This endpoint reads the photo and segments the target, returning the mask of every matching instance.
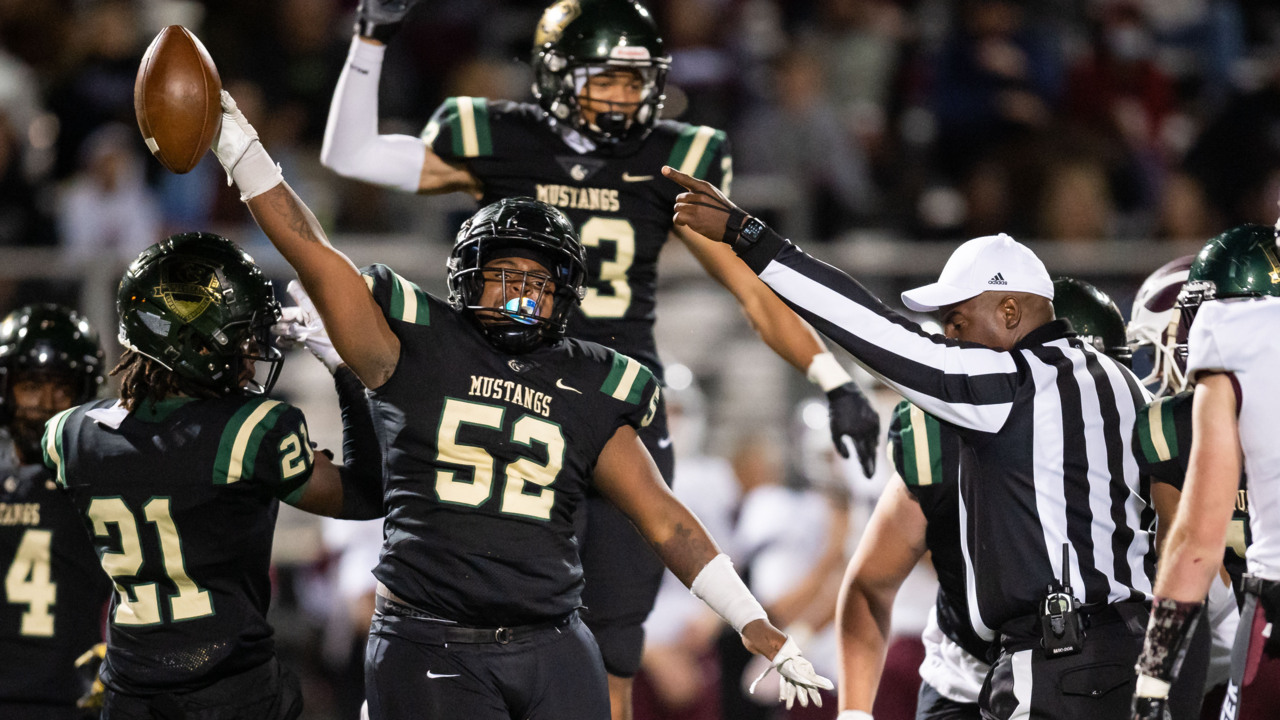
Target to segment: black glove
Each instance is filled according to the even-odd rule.
[[[852,442],[864,475],[871,478],[875,470],[880,427],[878,414],[871,406],[867,398],[854,382],[850,381],[827,392],[830,427],[833,441],[842,458],[849,458],[849,453],[843,438],[848,437]]]
[[[375,39],[385,44],[399,28],[405,16],[418,0],[360,0],[357,11],[356,31],[359,35]]]
[[[100,679],[99,670],[106,653],[106,643],[98,643],[80,656],[75,662],[77,674],[83,685],[82,695],[77,700],[77,708],[85,710],[87,716],[96,717],[102,708],[104,702],[105,686]]]
[[[1169,720],[1171,715],[1167,707],[1167,698],[1140,697],[1136,696],[1132,700],[1131,720]]]

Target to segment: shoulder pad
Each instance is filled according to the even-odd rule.
[[[211,482],[216,485],[235,483],[252,477],[256,459],[263,438],[276,424],[282,415],[293,406],[268,398],[261,397],[248,400],[234,413],[225,426],[220,441]]]
[[[639,404],[648,386],[656,382],[651,371],[636,359],[614,351],[610,369],[600,388],[601,392],[617,400],[632,404]]]
[[[427,294],[415,284],[396,273],[384,264],[375,264],[360,270],[370,291],[388,319],[419,325],[430,325],[430,305]]]
[[[908,486],[926,486],[943,481],[941,443],[941,427],[938,420],[913,404],[903,400],[895,410],[895,422],[900,429],[897,439],[897,446],[890,449],[898,472]]]
[[[707,126],[684,125],[679,127],[678,134],[666,164],[686,174],[705,180],[714,162],[728,142],[726,132]]]
[[[442,157],[464,158],[485,157],[494,154],[490,124],[490,103],[486,98],[468,97],[450,97],[439,107],[426,126],[421,136],[424,142]]]
[[[1193,397],[1188,391],[1171,396],[1156,399],[1142,408],[1135,419],[1135,437],[1141,450],[1143,460],[1150,464],[1165,462],[1179,457],[1183,448],[1179,442],[1178,423],[1179,415],[1190,409],[1188,401]]]

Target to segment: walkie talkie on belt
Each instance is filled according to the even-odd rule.
[[[1062,582],[1055,580],[1048,585],[1047,594],[1043,602],[1040,619],[1042,632],[1042,646],[1050,658],[1066,656],[1078,653],[1083,649],[1084,634],[1079,610],[1080,602],[1074,597],[1070,583],[1070,547],[1068,543],[1063,543]]]

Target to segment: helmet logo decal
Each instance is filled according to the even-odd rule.
[[[154,289],[154,296],[186,323],[190,323],[201,316],[209,306],[220,299],[220,284],[216,275],[211,272],[203,279],[192,277],[185,281],[163,280]],[[192,270],[196,268],[182,268]]]
[[[1262,244],[1260,246],[1271,267],[1269,274],[1270,281],[1273,285],[1280,283],[1280,261],[1277,257],[1274,245],[1270,244]]]
[[[637,46],[617,45],[610,52],[610,58],[622,60],[643,61],[651,60],[651,55],[647,47]]]
[[[558,41],[562,36],[566,27],[581,14],[581,8],[579,0],[561,0],[545,10],[535,31],[534,46],[540,46]]]

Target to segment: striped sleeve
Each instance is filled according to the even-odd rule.
[[[67,484],[65,473],[63,432],[67,419],[75,408],[71,408],[56,414],[46,423],[41,443],[44,464],[54,472],[57,483],[65,488]]]
[[[908,487],[930,486],[943,480],[941,441],[941,425],[937,420],[909,402],[903,401],[895,409],[889,435],[890,456],[898,473]]]
[[[212,484],[226,485],[242,482],[251,482],[263,485],[275,496],[286,501],[294,499],[309,478],[314,466],[314,455],[304,417],[300,410],[288,404],[265,398],[255,398],[245,403],[232,417],[224,428],[213,470]]]
[[[604,394],[631,407],[627,408],[621,416],[621,422],[637,428],[647,427],[654,419],[661,401],[661,393],[658,381],[650,370],[637,360],[615,351],[607,374],[599,390]]]
[[[467,97],[453,97],[447,99],[435,112],[420,136],[438,157],[448,159],[463,159],[492,156],[493,152],[489,103],[485,98]]]
[[[416,285],[382,264],[376,264],[360,270],[374,297],[388,319],[412,324],[430,326],[430,307],[427,294]]]
[[[732,178],[732,161],[726,132],[706,126],[687,125],[682,128],[673,147],[666,164],[685,173],[712,183],[728,195]]]
[[[1175,395],[1154,400],[1140,409],[1135,418],[1132,446],[1141,473],[1182,490],[1188,465],[1191,440],[1192,391],[1185,391]]]
[[[961,343],[926,333],[919,325],[894,312],[845,273],[804,253],[784,240],[768,262],[745,258],[777,295],[810,324],[856,357],[866,368],[928,414],[961,428],[987,433],[997,433],[1009,418],[1019,379],[1019,366],[1014,354],[969,343]]]

